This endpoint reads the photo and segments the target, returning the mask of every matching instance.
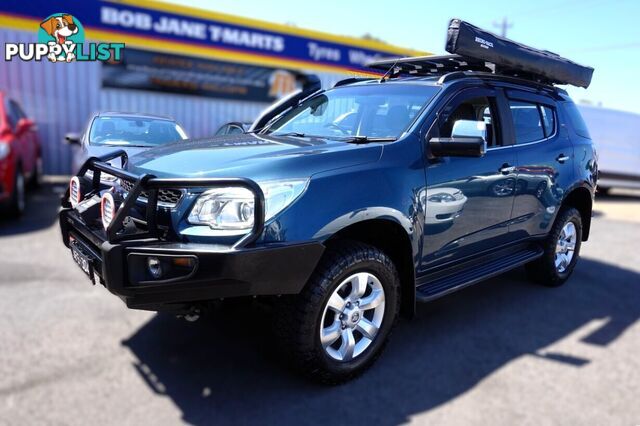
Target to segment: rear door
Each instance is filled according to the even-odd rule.
[[[427,140],[433,137],[450,137],[453,123],[458,120],[485,121],[488,130],[487,134],[488,150],[482,158],[448,157],[431,159],[426,170],[427,189],[420,197],[425,210],[425,220],[423,246],[423,268],[493,249],[509,241],[508,228],[512,210],[515,184],[515,152],[505,144],[510,138],[506,136],[503,121],[510,119],[499,91],[489,88],[472,88],[460,92],[442,108],[427,135]]]
[[[572,183],[574,176],[573,162],[574,150],[565,125],[555,101],[547,96],[514,90],[507,90],[507,94],[514,137],[513,141],[517,164],[517,178],[512,221],[510,232],[516,239],[545,234],[550,228],[564,196],[564,192]]]

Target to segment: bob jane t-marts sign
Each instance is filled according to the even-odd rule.
[[[65,2],[65,7],[73,9],[63,12],[72,14],[84,24],[87,39],[125,43],[127,48],[134,47],[183,55],[205,57],[218,60],[279,68],[287,68],[338,71],[367,71],[365,64],[371,61],[386,58],[421,54],[425,53],[400,48],[376,41],[339,36],[223,14],[157,2],[124,0],[116,1],[84,0],[80,2]],[[37,28],[43,16],[60,11],[60,2],[40,0],[1,2],[0,7],[0,25],[27,30]]]
[[[296,89],[301,75],[286,70],[261,67],[176,55],[127,48],[121,61],[103,63],[102,81],[104,87],[123,88],[160,91],[232,99],[239,99],[251,101],[270,102]]]

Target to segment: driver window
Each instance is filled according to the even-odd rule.
[[[475,97],[477,98],[466,99],[460,103],[449,104],[444,110],[442,116],[443,120],[438,124],[438,136],[444,138],[451,137],[455,122],[459,120],[467,120],[483,122],[486,124],[487,134],[487,147],[493,147],[498,146],[497,124],[496,115],[495,98],[491,97]]]

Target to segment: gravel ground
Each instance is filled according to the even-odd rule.
[[[30,213],[19,222],[0,221],[0,424],[157,424],[363,424],[390,425],[407,423],[430,424],[577,424],[640,425],[640,321],[640,256],[637,246],[640,236],[640,196],[628,193],[609,197],[597,202],[591,240],[583,245],[582,258],[569,284],[557,290],[530,285],[521,269],[420,307],[416,319],[401,322],[381,360],[364,377],[340,387],[319,387],[294,376],[275,356],[264,311],[239,307],[222,309],[193,324],[167,316],[129,310],[100,286],[92,287],[60,244],[56,220],[56,197],[48,186],[30,197]]]

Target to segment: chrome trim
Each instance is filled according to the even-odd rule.
[[[498,150],[517,147],[528,146],[538,144],[554,138],[556,138],[555,137],[557,133],[556,131],[555,133],[548,137],[540,140],[519,144],[514,144],[505,146],[493,147],[489,147],[487,151]]]
[[[182,194],[178,202],[174,203],[169,203],[161,201],[157,201],[157,206],[171,209],[175,209],[182,201],[186,195],[186,191],[183,189],[177,189],[177,188],[173,190],[179,190]],[[141,202],[146,204],[148,201],[148,197],[138,196],[137,201]],[[128,194],[128,192],[126,191],[122,191],[122,195],[126,198]]]

